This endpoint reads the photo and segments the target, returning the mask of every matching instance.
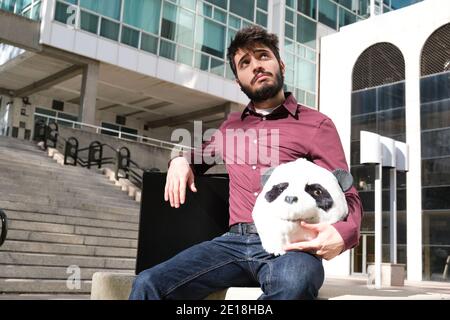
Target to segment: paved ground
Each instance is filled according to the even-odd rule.
[[[405,281],[405,286],[401,287],[392,287],[376,289],[372,286],[368,286],[366,278],[347,277],[349,278],[327,278],[319,294],[321,299],[342,300],[450,300],[450,282],[417,282]],[[49,294],[43,295],[29,294],[31,295],[0,295],[0,300],[6,300],[10,299],[17,300],[69,300],[73,299],[82,300],[88,300],[90,295],[53,295]],[[256,299],[261,292],[258,288],[233,288],[227,292],[226,299],[233,299],[237,300],[248,299]]]

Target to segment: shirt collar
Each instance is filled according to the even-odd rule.
[[[285,92],[285,99],[284,103],[280,106],[278,107],[281,107],[288,111],[294,118],[298,119],[298,104],[295,98],[291,92]],[[255,115],[259,115],[255,110],[252,102],[249,102],[249,103],[243,111],[241,115],[241,120],[243,120],[246,116],[250,114]],[[272,112],[275,112],[279,109],[277,108]]]

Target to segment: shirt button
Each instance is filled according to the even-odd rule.
[[[258,192],[255,192],[254,195],[255,197],[258,196]]]
[[[262,117],[262,120],[266,120],[266,117]]]
[[[252,167],[253,170],[256,170],[256,166],[254,164]]]
[[[253,142],[256,144],[257,143],[257,139],[256,138]]]

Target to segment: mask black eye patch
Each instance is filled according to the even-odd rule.
[[[329,210],[332,206],[333,204],[333,200],[331,196],[327,190],[319,184],[312,184],[310,185],[306,185],[305,187],[305,191],[309,194],[315,199],[317,206],[325,211]]]
[[[266,192],[265,197],[265,198],[269,203],[275,200],[289,185],[289,183],[285,182],[284,182],[273,186],[270,191]]]

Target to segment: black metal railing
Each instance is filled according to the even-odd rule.
[[[6,239],[7,234],[8,230],[8,220],[6,214],[3,210],[0,209],[0,219],[1,223],[0,240],[0,246],[2,246]]]
[[[35,126],[35,140],[43,141],[45,149],[49,146],[57,148],[59,140],[60,146],[64,148],[64,164],[75,166],[79,165],[90,169],[93,165],[100,169],[103,165],[110,164],[114,165],[115,179],[125,178],[129,180],[138,187],[142,189],[142,178],[143,174],[146,169],[141,166],[131,159],[130,150],[126,147],[114,148],[108,144],[97,141],[91,142],[88,147],[81,148],[78,139],[74,137],[65,138],[59,135],[58,130],[58,125],[53,122],[46,126],[45,121],[38,120]],[[114,156],[106,156],[105,148],[111,150]],[[159,171],[157,168],[153,168],[149,171]],[[87,156],[82,156],[87,152]]]

